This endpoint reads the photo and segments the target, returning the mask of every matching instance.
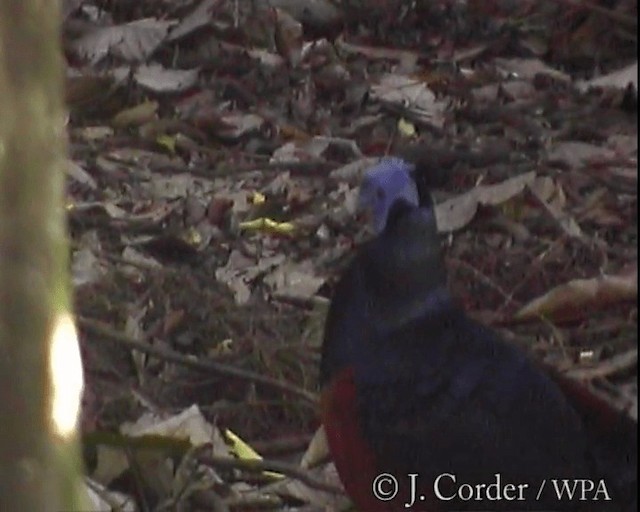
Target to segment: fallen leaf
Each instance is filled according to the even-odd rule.
[[[303,456],[300,463],[300,467],[306,469],[314,467],[330,458],[330,454],[325,430],[322,424],[316,431]]]
[[[435,95],[424,82],[407,76],[391,74],[386,74],[377,84],[372,86],[371,91],[372,98],[412,114],[413,119],[442,129],[445,120],[444,116],[447,106],[447,102],[437,99]]]
[[[228,139],[235,140],[248,134],[258,132],[265,122],[261,116],[255,114],[229,113],[221,116],[222,124],[216,128],[217,134]]]
[[[247,302],[251,296],[251,290],[248,284],[259,275],[264,273],[281,264],[285,259],[284,254],[274,254],[273,256],[263,257],[257,260],[248,257],[238,250],[233,250],[230,255],[226,265],[217,269],[215,273],[217,280],[227,285],[233,291],[235,300],[237,304],[243,304]]]
[[[199,75],[199,69],[168,69],[160,65],[150,65],[140,66],[136,71],[133,76],[134,81],[142,87],[150,91],[157,93],[174,93],[186,91],[196,85]]]
[[[279,54],[287,60],[292,67],[296,67],[300,63],[302,54],[303,34],[302,24],[296,20],[288,13],[284,10],[275,7],[276,18],[275,33],[275,44]]]
[[[168,37],[168,41],[176,41],[192,34],[198,30],[209,26],[213,18],[214,9],[221,0],[204,0],[181,20],[179,24],[175,25],[172,29]]]
[[[258,454],[250,445],[229,429],[224,429],[222,432],[229,446],[230,453],[239,459],[244,460],[263,460],[263,457]],[[271,478],[280,479],[285,477],[282,474],[268,471],[264,471],[262,474]]]
[[[522,58],[505,59],[503,58],[496,58],[496,64],[505,72],[514,75],[519,78],[532,79],[539,74],[544,74],[561,81],[566,82],[570,81],[569,75],[549,66],[540,59]]]
[[[159,105],[156,101],[148,101],[123,110],[114,116],[111,122],[112,126],[118,128],[122,128],[135,126],[139,126],[152,120],[156,117],[156,116]]]
[[[584,235],[580,227],[575,219],[564,211],[563,207],[566,201],[562,188],[555,183],[551,178],[545,177],[540,177],[527,186],[534,196],[538,201],[568,236],[576,238],[583,238]]]
[[[91,505],[91,510],[98,512],[108,512],[115,508],[123,512],[136,512],[137,508],[133,497],[108,489],[95,480],[87,478],[84,483],[84,486]]]
[[[615,157],[614,151],[605,147],[578,141],[563,141],[554,144],[547,154],[547,160],[549,164],[562,164],[571,169],[579,168],[587,164],[592,161],[600,161],[612,159]]]
[[[80,183],[88,187],[92,190],[96,190],[98,186],[96,180],[80,165],[72,160],[68,160],[66,170],[68,175],[79,183]]]
[[[300,264],[290,263],[278,266],[272,273],[265,277],[264,282],[271,287],[272,293],[277,296],[281,296],[301,298],[308,298],[314,295],[324,283],[326,280],[315,275],[311,262],[308,261]]]
[[[73,285],[77,288],[95,283],[101,280],[107,273],[107,269],[103,262],[97,257],[92,249],[88,247],[84,247],[73,254],[71,269],[72,281]]]
[[[585,317],[591,311],[601,309],[620,302],[637,300],[638,280],[637,267],[630,272],[622,275],[605,275],[588,279],[576,279],[558,286],[522,307],[515,315],[516,320],[530,320],[541,316],[553,321],[567,321]]]
[[[175,21],[169,21],[147,18],[120,25],[97,28],[75,41],[72,47],[80,57],[88,60],[95,65],[109,55],[117,56],[128,62],[141,62],[148,58],[164,41],[170,28],[174,25]]]
[[[633,86],[637,95],[638,85],[638,62],[637,62],[626,67],[611,73],[590,80],[578,82],[577,87],[582,90],[587,90],[591,88],[605,88],[609,87],[613,88],[624,89],[630,84]]]
[[[288,222],[278,222],[268,218],[258,218],[248,221],[242,222],[238,225],[242,229],[254,231],[259,231],[284,235],[292,234],[295,230],[295,224]]]
[[[466,193],[438,204],[435,209],[439,232],[452,232],[465,226],[474,218],[479,205],[498,205],[507,201],[523,191],[526,186],[532,184],[536,177],[536,173],[533,171],[513,177],[496,185],[478,186]]]

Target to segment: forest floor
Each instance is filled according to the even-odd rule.
[[[90,475],[95,482],[133,497],[141,509],[321,510],[340,507],[342,495],[318,490],[339,485],[329,464],[303,470],[297,467],[318,426],[317,371],[323,324],[333,285],[365,234],[353,211],[361,174],[381,156],[419,150],[424,168],[449,174],[446,186],[434,192],[451,288],[467,311],[537,357],[593,387],[616,406],[637,417],[637,2],[520,1],[276,0],[265,2],[222,0],[70,1],[65,2],[64,44],[67,60],[70,155],[67,189],[73,277],[87,381],[83,427]],[[287,478],[238,471],[249,453],[235,433]],[[238,468],[187,449],[205,444],[218,456],[237,455]],[[215,494],[202,492],[205,478],[215,481]],[[206,464],[208,471],[194,471],[191,460]]]

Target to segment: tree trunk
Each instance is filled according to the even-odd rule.
[[[63,103],[63,64],[60,48],[60,19],[58,2],[47,0],[1,0],[0,5],[0,511],[87,510],[79,477],[80,459],[72,421],[63,428],[54,414],[62,389],[54,382],[50,364],[55,328],[69,311],[67,263],[67,244],[64,219],[63,188],[65,157],[65,115]],[[79,399],[81,372],[72,364],[78,362],[77,341],[72,336],[59,346],[71,349],[66,375],[76,375],[73,394]]]

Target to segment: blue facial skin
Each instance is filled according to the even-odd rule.
[[[397,158],[386,158],[366,173],[360,188],[358,203],[359,209],[368,211],[372,214],[374,231],[377,236],[385,229],[390,209],[397,200],[402,200],[410,206],[419,207],[419,197],[417,187],[411,175],[414,168],[411,164]]]

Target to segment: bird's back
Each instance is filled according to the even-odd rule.
[[[588,418],[594,403],[577,397],[515,347],[504,342],[494,332],[469,318],[450,298],[432,209],[402,203],[390,209],[384,231],[362,247],[336,288],[326,323],[320,376],[324,387],[323,416],[328,439],[341,479],[361,512],[412,510],[430,512],[453,510],[544,510],[627,511],[635,500],[637,437],[629,432],[629,423],[622,422],[621,437],[610,428]],[[491,500],[439,499],[433,486],[439,476],[443,497],[451,496],[459,484],[485,484],[520,485],[522,500]],[[598,501],[557,500],[557,490],[582,485],[604,482],[606,493],[614,498],[613,502],[602,501],[605,496],[597,494]],[[391,473],[405,485],[395,501],[384,502],[374,499],[372,485],[377,473]],[[412,501],[408,474],[417,474],[425,500]]]

